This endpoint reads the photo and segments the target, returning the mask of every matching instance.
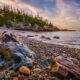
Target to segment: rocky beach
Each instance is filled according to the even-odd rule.
[[[1,28],[3,29],[0,29],[0,80],[80,80],[80,49],[66,47],[64,46],[52,44],[46,43],[32,39],[30,39],[27,37],[22,36],[18,33],[24,33],[24,31],[19,31],[15,30],[5,29]],[[30,35],[29,37],[31,37]]]
[[[80,80],[80,0],[0,0],[0,80]]]
[[[30,49],[36,53],[37,53],[38,59],[40,56],[40,60],[42,57],[42,61],[44,58],[44,60],[48,58],[49,59],[51,59],[52,55],[54,57],[59,64],[63,65],[67,68],[69,69],[67,70],[73,71],[79,73],[80,73],[80,67],[79,69],[80,65],[80,49],[66,47],[59,45],[57,45],[53,44],[55,45],[51,44],[43,43],[44,42],[29,39],[24,39],[24,43],[27,44],[27,45]],[[77,65],[75,61],[78,61],[78,63]],[[75,80],[74,77],[73,80]],[[66,74],[65,72],[64,75]],[[68,78],[67,80],[69,80]]]

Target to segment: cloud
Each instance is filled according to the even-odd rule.
[[[53,14],[51,13],[51,10],[49,10],[49,7],[50,7],[50,9],[54,9],[50,7],[51,5],[51,3],[54,4],[52,3],[53,2],[53,0],[43,0],[42,2],[41,0],[34,1],[34,0],[6,0],[4,3],[5,4],[15,7],[15,8],[19,8],[25,11],[25,12],[28,12],[30,14],[36,15],[38,14],[43,17],[44,19],[49,19],[50,21],[52,20],[50,19],[52,17]],[[17,5],[15,6],[15,5]],[[53,5],[52,5],[53,6]]]
[[[76,25],[76,29],[80,29],[80,22],[79,24],[80,20],[80,8],[75,7],[70,5],[71,4],[67,4],[64,0],[56,0],[56,1],[57,15],[54,17],[53,22],[54,24],[61,27],[62,28],[66,28],[64,27],[68,28],[72,28],[71,27],[74,29]]]
[[[80,29],[80,0],[0,0],[0,4],[2,7],[2,4],[6,4],[20,9],[24,10],[24,11],[29,13],[35,15],[39,13],[41,17],[42,16],[44,18],[50,20],[48,21],[52,21],[53,24],[57,26],[59,26],[59,28],[63,28],[74,29]]]
[[[20,0],[6,0],[3,2],[2,3],[14,7],[14,8],[18,8],[24,10],[26,12],[30,13],[30,14],[33,14],[36,15],[37,14],[36,8],[34,6],[32,6],[26,3],[21,2]],[[1,2],[0,2],[1,3]],[[16,5],[16,6],[15,6]]]

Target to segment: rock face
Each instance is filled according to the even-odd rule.
[[[22,72],[23,74],[28,75],[30,74],[30,72],[29,68],[28,68],[24,66],[22,66],[22,68],[21,66],[19,70],[21,74]]]

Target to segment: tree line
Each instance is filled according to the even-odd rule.
[[[37,25],[40,27],[48,26],[49,27],[53,27],[53,25],[50,21],[49,23],[48,20],[43,20],[43,18],[39,16],[39,14],[35,16],[31,15],[30,16],[27,12],[26,14],[25,12],[18,9],[16,9],[12,7],[8,6],[3,6],[5,7],[0,7],[0,26],[3,26],[4,24],[8,27],[13,26],[19,26],[21,24],[25,25],[23,26],[28,26],[30,23],[33,28],[36,24]]]

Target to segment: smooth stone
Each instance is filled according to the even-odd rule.
[[[3,78],[4,76],[4,74],[2,72],[0,75],[0,78]]]
[[[19,80],[18,77],[14,77],[13,80]]]
[[[47,66],[46,61],[41,61],[41,65],[44,66],[46,66],[46,64]]]
[[[19,68],[19,72],[25,74],[25,75],[29,75],[30,73],[30,69],[28,67],[24,66],[23,66]]]

